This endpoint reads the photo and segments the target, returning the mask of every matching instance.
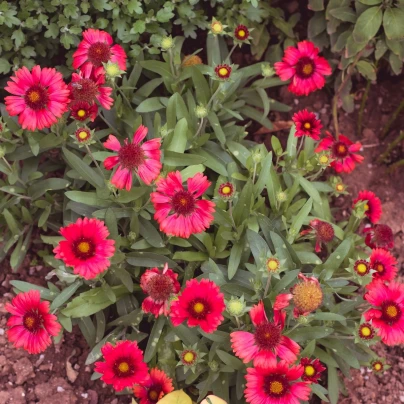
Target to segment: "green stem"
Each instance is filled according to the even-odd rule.
[[[403,140],[404,140],[404,131],[401,131],[399,135],[395,140],[388,144],[388,145],[384,153],[378,158],[377,162],[380,163],[384,162],[394,148]]]
[[[269,273],[268,277],[264,292],[264,294],[263,299],[264,297],[264,300],[267,295],[271,281],[271,279],[272,275],[270,274]]]
[[[237,227],[234,220],[233,213],[233,207],[231,199],[229,202],[229,215],[231,219],[234,230],[237,232]]]
[[[6,159],[4,156],[3,158],[2,158],[5,163],[12,174],[13,171],[13,168],[12,167]],[[26,184],[22,179],[21,180],[17,174],[17,181],[21,183],[25,188],[26,186]]]
[[[404,165],[404,159],[403,159],[401,160],[400,160],[390,166],[388,171],[387,171],[389,174],[393,172],[394,171],[399,167]]]
[[[230,62],[230,58],[232,54],[237,46],[237,44],[234,44],[229,53],[225,61],[226,63]]]
[[[240,330],[241,326],[240,322],[238,318],[238,317],[235,316],[236,324],[237,322],[237,326]]]
[[[363,95],[359,112],[358,117],[357,129],[357,133],[358,137],[360,137],[362,133],[363,117],[364,110],[366,106],[367,101],[371,85],[371,80],[368,79],[364,94]]]
[[[88,153],[92,159],[94,163],[99,171],[101,175],[104,179],[105,181],[105,176],[102,170],[92,153],[88,145],[85,145],[86,148]]]
[[[394,112],[389,120],[386,125],[385,125],[381,134],[381,138],[384,139],[387,135],[388,134],[391,127],[404,108],[404,100],[402,100],[397,108]]]
[[[118,134],[118,130],[103,116],[101,112],[100,111],[99,116],[107,125],[109,127],[116,133],[114,134]]]
[[[170,68],[173,76],[176,77],[176,72],[174,64],[173,57],[172,49],[170,48],[168,51],[170,64]]]
[[[252,183],[254,184],[255,182],[257,167],[257,163],[254,162],[254,166],[253,173]]]
[[[115,87],[121,95],[124,100],[125,100],[128,105],[130,109],[132,109],[132,105],[124,93],[119,87],[120,86],[115,86]]]

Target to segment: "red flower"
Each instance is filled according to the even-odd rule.
[[[12,316],[8,319],[7,326],[9,327],[7,334],[9,341],[17,348],[23,348],[31,354],[37,354],[44,351],[51,343],[51,336],[57,336],[61,329],[61,325],[56,321],[57,317],[49,312],[49,302],[46,301],[40,302],[40,292],[37,290],[31,290],[24,293],[20,293],[12,299],[12,303],[6,303],[5,308]]]
[[[377,271],[373,273],[373,280],[379,280],[388,281],[394,279],[396,275],[398,270],[396,266],[397,261],[393,255],[389,252],[383,249],[376,249],[372,251],[370,258],[370,268]]]
[[[302,376],[302,380],[307,381],[313,383],[317,383],[321,376],[321,374],[326,368],[320,363],[319,359],[315,359],[303,358],[300,361],[300,365],[304,366],[304,371]]]
[[[199,173],[187,180],[187,189],[184,188],[180,171],[170,172],[165,179],[160,179],[157,183],[157,188],[156,192],[151,193],[151,200],[155,209],[154,219],[160,224],[160,230],[167,234],[185,238],[189,238],[192,234],[201,233],[211,226],[210,225],[214,219],[213,215],[215,204],[211,201],[199,199],[211,184],[206,177]]]
[[[235,192],[235,188],[233,184],[230,182],[225,182],[220,185],[218,189],[218,193],[221,198],[225,200],[229,200],[230,199],[234,196]]]
[[[361,163],[365,157],[355,153],[359,151],[362,146],[360,142],[353,143],[352,141],[343,135],[339,135],[339,139],[337,140],[328,132],[326,132],[326,136],[314,151],[317,153],[327,150],[331,151],[334,160],[330,163],[337,173],[346,172],[344,173],[349,173],[353,171],[355,167],[355,163]]]
[[[358,197],[353,201],[353,205],[359,202],[366,201],[365,207],[365,213],[366,215],[372,223],[376,223],[379,221],[382,214],[382,205],[380,199],[371,191],[364,190],[359,192]]]
[[[137,174],[146,185],[150,185],[159,175],[162,167],[161,160],[161,138],[155,138],[147,141],[142,144],[141,143],[147,134],[148,130],[145,126],[141,125],[134,134],[132,142],[128,139],[124,140],[123,146],[114,135],[109,135],[108,139],[104,144],[105,147],[118,153],[117,156],[107,157],[104,161],[104,166],[108,171],[117,165],[118,166],[111,179],[111,183],[119,189],[125,189],[128,191],[131,189],[133,180],[133,172]]]
[[[60,117],[66,112],[69,101],[69,89],[63,80],[62,75],[53,68],[42,68],[36,64],[30,72],[25,66],[17,70],[7,83],[5,90],[13,95],[5,97],[6,109],[10,116],[18,115],[18,120],[23,129],[27,129],[32,131],[48,128],[57,122]]]
[[[78,102],[74,102],[70,105],[71,117],[76,120],[80,121],[84,121],[88,119],[90,119],[92,123],[95,119],[97,115],[98,111],[98,107],[96,104],[90,105],[89,103],[80,101]]]
[[[171,295],[176,294],[180,291],[181,286],[177,279],[178,275],[171,270],[173,269],[168,269],[168,265],[166,263],[162,272],[157,268],[153,268],[145,271],[140,280],[140,285],[143,291],[149,295],[146,299],[143,300],[142,309],[145,313],[151,313],[156,317],[161,315],[168,316],[170,309],[169,304]]]
[[[364,323],[359,326],[358,333],[359,338],[363,339],[364,340],[371,340],[373,339],[375,334],[375,330],[372,325],[371,323]]]
[[[218,78],[225,80],[229,78],[231,74],[232,70],[232,68],[230,65],[226,64],[220,64],[215,67],[215,73]]]
[[[94,218],[90,219],[86,218],[83,219],[79,218],[76,222],[60,229],[60,233],[66,239],[59,242],[58,246],[54,250],[55,258],[62,259],[67,266],[73,267],[74,273],[79,275],[86,279],[93,279],[99,274],[105,271],[110,265],[110,258],[115,254],[114,240],[108,240],[109,231],[102,221]]]
[[[116,391],[121,391],[127,387],[131,387],[135,384],[142,384],[148,380],[148,369],[143,360],[143,352],[139,349],[136,341],[118,341],[115,346],[108,342],[101,349],[102,355],[106,362],[95,362],[95,371],[102,374],[101,380],[108,384],[112,384]]]
[[[370,271],[371,268],[370,267],[369,263],[365,260],[357,260],[354,264],[354,270],[357,274],[357,275],[362,277],[363,276],[367,275]]]
[[[253,306],[249,314],[252,322],[255,327],[254,333],[243,331],[235,331],[230,334],[232,348],[236,356],[242,359],[244,364],[254,360],[254,366],[266,366],[267,361],[274,359],[278,356],[282,359],[290,363],[295,362],[300,351],[299,345],[288,337],[282,335],[286,313],[282,313],[278,308],[274,309],[274,322],[269,321],[265,312],[263,303],[261,300],[257,305]]]
[[[73,68],[76,69],[80,68],[85,74],[91,74],[92,70],[99,69],[103,73],[103,63],[110,61],[117,64],[121,70],[126,70],[126,53],[120,45],[115,45],[111,46],[113,42],[111,35],[104,31],[91,28],[83,32],[83,38],[73,56]]]
[[[96,71],[90,74],[87,70],[86,72],[74,73],[72,75],[72,80],[69,86],[73,102],[84,102],[90,105],[94,105],[97,100],[100,103],[102,107],[109,110],[113,104],[113,100],[110,96],[112,92],[112,88],[108,86],[105,86],[105,75],[98,71]]]
[[[91,138],[91,131],[86,128],[78,128],[75,132],[75,136],[78,142],[81,142],[79,143],[85,142]]]
[[[139,400],[140,398],[139,404],[154,404],[158,402],[165,395],[169,393],[174,390],[172,383],[172,379],[166,375],[164,371],[155,368],[151,369],[149,378],[146,382],[139,385],[135,385],[133,389],[134,394]]]
[[[222,313],[225,309],[224,296],[220,291],[220,288],[212,281],[203,278],[199,283],[195,278],[186,282],[186,287],[178,299],[172,302],[170,317],[174,326],[177,326],[186,320],[189,327],[194,327],[199,325],[201,329],[207,333],[211,333],[215,331],[224,319]]]
[[[363,314],[366,321],[372,320],[372,325],[378,329],[378,334],[386,345],[396,345],[404,343],[404,284],[398,283],[393,281],[387,286],[381,281],[377,281],[367,285],[368,292],[363,296],[371,305],[376,307],[370,309]]]
[[[299,404],[300,400],[307,401],[310,395],[310,388],[307,382],[296,382],[303,375],[304,369],[301,365],[289,367],[285,361],[281,361],[277,363],[276,358],[272,357],[267,360],[264,367],[252,368],[247,368],[245,396],[247,402],[251,404]]]
[[[378,248],[382,248],[390,250],[394,247],[394,237],[392,229],[388,225],[382,224],[377,224],[372,227],[365,227],[363,231],[366,235],[365,240],[366,245],[373,249]]]
[[[288,47],[282,60],[274,64],[275,70],[283,82],[291,79],[288,89],[296,95],[307,95],[313,91],[320,89],[324,86],[325,82],[324,76],[330,75],[332,71],[328,62],[325,58],[318,56],[319,50],[311,41],[302,41],[297,44],[297,49],[294,47]]]
[[[250,34],[248,28],[244,25],[239,25],[235,28],[234,35],[239,41],[244,41],[248,40]]]
[[[299,233],[303,236],[306,235],[314,234],[316,238],[316,242],[315,249],[316,252],[321,252],[321,243],[330,243],[333,239],[335,234],[334,229],[331,224],[317,219],[313,219],[309,223],[311,227],[310,229],[304,230]]]
[[[310,137],[315,140],[319,140],[321,131],[322,125],[320,120],[316,118],[316,115],[312,112],[310,112],[306,109],[298,112],[293,115],[292,119],[296,125],[296,129],[295,136],[298,137],[306,136]]]

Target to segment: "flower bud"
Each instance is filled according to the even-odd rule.
[[[205,105],[200,104],[196,106],[194,111],[197,118],[204,118],[208,115],[208,111]]]
[[[262,76],[267,77],[272,77],[275,73],[275,71],[273,67],[272,67],[270,63],[262,63],[261,66],[261,70]]]
[[[160,45],[162,50],[165,51],[166,51],[174,47],[174,42],[172,37],[170,36],[166,36],[162,38]]]

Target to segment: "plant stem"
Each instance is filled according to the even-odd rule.
[[[238,318],[238,317],[235,316],[236,324],[237,322],[237,326],[240,330],[241,326],[240,322]]]
[[[170,48],[168,51],[170,64],[170,68],[173,76],[176,77],[176,72],[173,59],[172,49]]]
[[[254,162],[254,165],[253,174],[252,182],[254,185],[255,181],[257,168],[257,164],[258,163]]]
[[[234,44],[229,53],[225,61],[225,62],[229,62],[230,60],[230,58],[232,54],[237,46],[237,44]]]
[[[105,179],[105,176],[102,170],[101,169],[101,168],[93,155],[88,145],[85,145],[86,148],[88,153],[92,159],[100,173],[103,178]]]
[[[118,134],[118,130],[101,114],[101,113],[100,111],[99,116],[107,125],[108,126],[117,134]]]
[[[358,115],[357,132],[358,137],[360,137],[362,132],[363,117],[364,109],[365,109],[368,97],[371,84],[371,80],[368,79],[364,94],[363,95]]]
[[[384,162],[385,160],[389,155],[393,149],[394,148],[403,140],[404,140],[404,131],[400,131],[400,133],[395,140],[388,144],[388,145],[384,153],[378,158],[377,162],[380,163]]]
[[[404,159],[400,160],[396,162],[390,166],[388,171],[387,171],[389,174],[393,172],[393,171],[399,167],[404,165]]]
[[[131,110],[132,108],[132,107],[131,103],[126,96],[122,90],[121,90],[119,86],[115,86],[115,87],[121,95],[124,100],[125,100],[128,105]]]
[[[3,158],[2,158],[5,163],[12,174],[13,171],[13,168],[12,167],[6,159],[4,156]],[[25,188],[26,186],[26,184],[22,179],[21,180],[17,174],[17,181],[21,183]]]
[[[404,108],[404,100],[402,100],[397,108],[394,112],[391,117],[387,123],[384,127],[380,137],[383,139],[386,137],[390,129],[394,122],[397,118],[401,112]]]
[[[237,229],[233,216],[233,207],[231,199],[229,202],[229,213],[232,223],[234,229],[237,233]]]
[[[272,275],[270,274],[269,273],[268,277],[264,292],[264,294],[263,299],[264,297],[264,300],[267,295],[271,281],[271,279]]]

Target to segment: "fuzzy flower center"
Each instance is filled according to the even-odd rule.
[[[88,50],[88,59],[95,67],[99,67],[102,66],[102,63],[107,63],[111,56],[110,50],[110,46],[107,44],[102,42],[98,42],[91,45]]]
[[[197,355],[195,352],[191,351],[184,351],[182,354],[182,362],[187,365],[191,365],[196,362],[195,361],[197,357]]]
[[[316,227],[318,237],[319,237],[322,242],[326,242],[327,243],[332,241],[335,233],[333,228],[331,224],[325,222],[319,221]]]
[[[333,152],[335,156],[339,158],[343,158],[347,156],[349,152],[348,148],[346,144],[342,142],[335,142],[333,146]]]
[[[270,322],[266,322],[258,325],[255,331],[255,340],[257,344],[261,349],[270,350],[275,348],[279,344],[281,337],[281,332],[279,328],[274,324]]]
[[[280,261],[274,258],[269,258],[266,263],[267,269],[270,272],[274,272],[278,270],[280,265]]]
[[[38,331],[41,327],[42,323],[42,318],[40,314],[34,311],[28,311],[23,317],[23,325],[26,330],[32,333],[34,333]]]
[[[304,128],[308,130],[311,129],[311,123],[309,122],[305,122],[303,126],[304,126]]]
[[[323,293],[320,286],[313,282],[303,282],[295,286],[293,290],[293,300],[296,307],[299,311],[305,313],[314,311],[321,306],[323,297]]]
[[[170,296],[173,292],[173,284],[171,278],[164,274],[156,274],[155,276],[151,277],[147,284],[147,291],[150,296],[154,300],[159,301],[163,300],[164,301],[168,300]]]
[[[157,402],[158,396],[159,398],[159,394],[156,390],[152,389],[154,390],[150,390],[148,394],[149,398],[153,401]]]
[[[78,259],[82,260],[86,260],[94,256],[95,254],[95,247],[91,239],[86,238],[82,238],[73,243],[73,252]]]
[[[394,237],[392,229],[388,226],[383,224],[380,224],[375,226],[374,231],[374,238],[377,245],[382,246],[382,247],[387,245],[394,244]]]
[[[85,140],[89,139],[91,135],[89,130],[85,129],[86,128],[81,128],[76,131],[76,137],[79,142],[85,141]]]
[[[311,365],[306,365],[304,369],[304,373],[309,377],[314,376],[314,375],[316,372],[315,368]]]
[[[81,109],[77,111],[77,115],[81,118],[85,117],[86,115],[86,111],[83,109]]]
[[[219,69],[219,75],[222,76],[226,76],[228,73],[228,69],[224,67],[223,67]]]
[[[209,304],[205,301],[201,299],[196,299],[192,301],[191,301],[188,306],[188,310],[192,317],[193,317],[199,320],[204,319],[209,312],[210,312],[210,308]]]
[[[86,102],[89,104],[94,104],[95,100],[99,93],[98,87],[96,83],[90,79],[82,78],[77,81],[72,83],[71,86],[72,98],[76,101]]]
[[[132,363],[128,359],[124,358],[120,358],[114,363],[113,370],[116,376],[119,377],[127,377],[132,375],[135,373],[135,369]]]
[[[386,323],[391,325],[397,322],[401,317],[401,311],[397,304],[394,302],[385,302],[382,307],[382,315],[381,319],[386,322]]]
[[[231,192],[231,188],[228,186],[226,186],[222,188],[222,193],[226,195],[230,194]]]
[[[44,109],[47,105],[49,98],[47,90],[43,86],[39,85],[33,85],[26,91],[24,99],[27,106],[34,110],[39,110]]]
[[[264,387],[265,392],[270,396],[275,398],[279,398],[283,396],[288,392],[289,388],[289,384],[286,378],[282,375],[274,374],[275,375],[270,375],[265,378]]]
[[[305,79],[310,77],[313,73],[314,72],[315,66],[312,60],[308,57],[302,57],[298,62],[296,66],[296,74],[301,78]]]
[[[378,362],[374,362],[376,363],[373,363],[373,369],[376,371],[380,371],[384,368],[383,367],[382,363]]]
[[[363,260],[360,260],[355,262],[354,267],[355,272],[360,276],[363,276],[369,273],[370,269],[370,268],[367,262]]]
[[[183,215],[185,216],[190,214],[194,211],[195,207],[195,202],[194,198],[190,192],[184,190],[182,191],[178,191],[172,198],[172,202],[171,200],[173,210],[174,210],[176,214]]]
[[[374,264],[374,268],[379,274],[380,275],[384,273],[385,271],[385,266],[380,262],[376,261]]]
[[[360,326],[359,331],[358,333],[360,338],[367,340],[368,340],[372,339],[374,335],[374,331],[370,323],[365,323]]]
[[[144,163],[145,159],[144,151],[142,149],[140,145],[129,143],[122,146],[118,153],[119,160],[122,166],[127,169],[132,170],[137,169],[140,165]]]

